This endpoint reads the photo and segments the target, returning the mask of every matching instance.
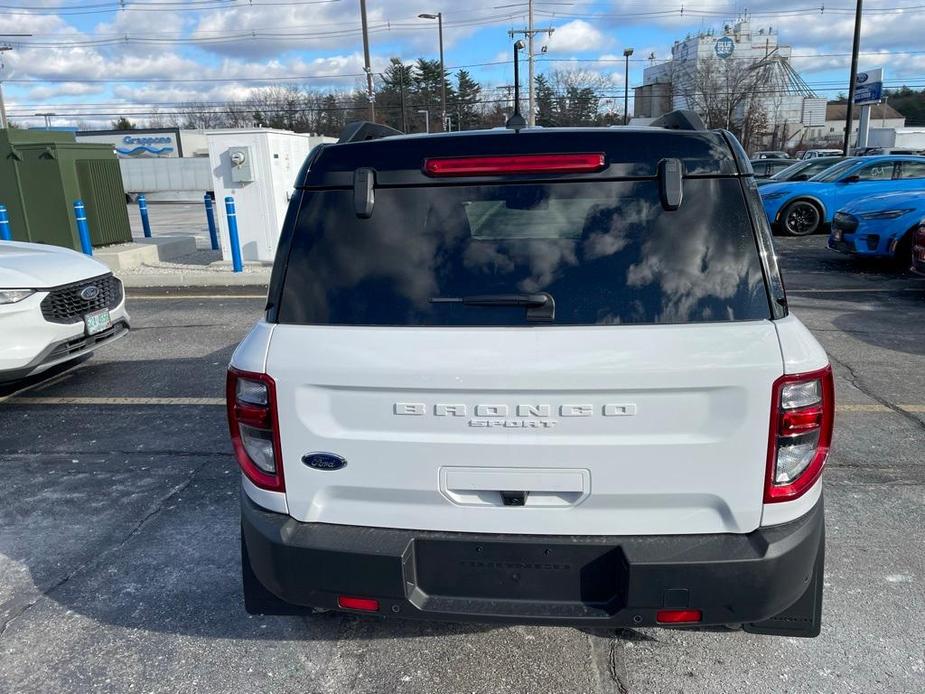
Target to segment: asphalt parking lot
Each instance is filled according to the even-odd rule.
[[[224,369],[234,348],[261,312],[262,300],[254,291],[179,290],[129,294],[133,334],[78,366],[0,395],[0,692],[757,692],[925,692],[925,295],[925,280],[878,265],[858,264],[824,249],[824,237],[777,240],[792,307],[828,350],[836,371],[839,406],[834,448],[827,474],[827,559],[823,633],[814,640],[767,637],[723,630],[588,632],[566,628],[480,626],[387,621],[332,614],[309,617],[251,617],[244,613],[239,592],[238,473],[229,451],[223,404]]]

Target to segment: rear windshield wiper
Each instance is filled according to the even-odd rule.
[[[550,294],[543,292],[542,293],[520,294],[496,294],[476,295],[461,297],[434,297],[430,299],[431,303],[456,303],[468,306],[499,307],[523,307],[527,309],[527,319],[535,321],[552,321],[555,317],[555,301]]]

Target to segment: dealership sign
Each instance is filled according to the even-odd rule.
[[[879,103],[883,95],[883,72],[882,67],[857,73],[855,83],[855,91],[853,103],[857,105]]]
[[[735,49],[735,44],[732,38],[725,36],[716,40],[714,47],[715,54],[720,58],[724,59],[731,57]]]

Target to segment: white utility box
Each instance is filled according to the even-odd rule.
[[[270,129],[255,128],[207,131],[210,166],[214,180],[215,210],[220,232],[220,240],[223,260],[231,260],[231,254],[225,204],[225,196],[232,196],[235,202],[239,240],[243,260],[271,262],[274,258],[283,223],[294,188],[295,179],[306,157],[312,148],[323,142],[335,142],[334,138]]]

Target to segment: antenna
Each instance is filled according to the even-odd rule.
[[[513,112],[510,118],[506,121],[505,127],[516,131],[527,126],[526,121],[520,112],[520,92],[519,69],[519,51],[524,48],[524,41],[519,39],[513,45],[514,71],[514,101]]]

